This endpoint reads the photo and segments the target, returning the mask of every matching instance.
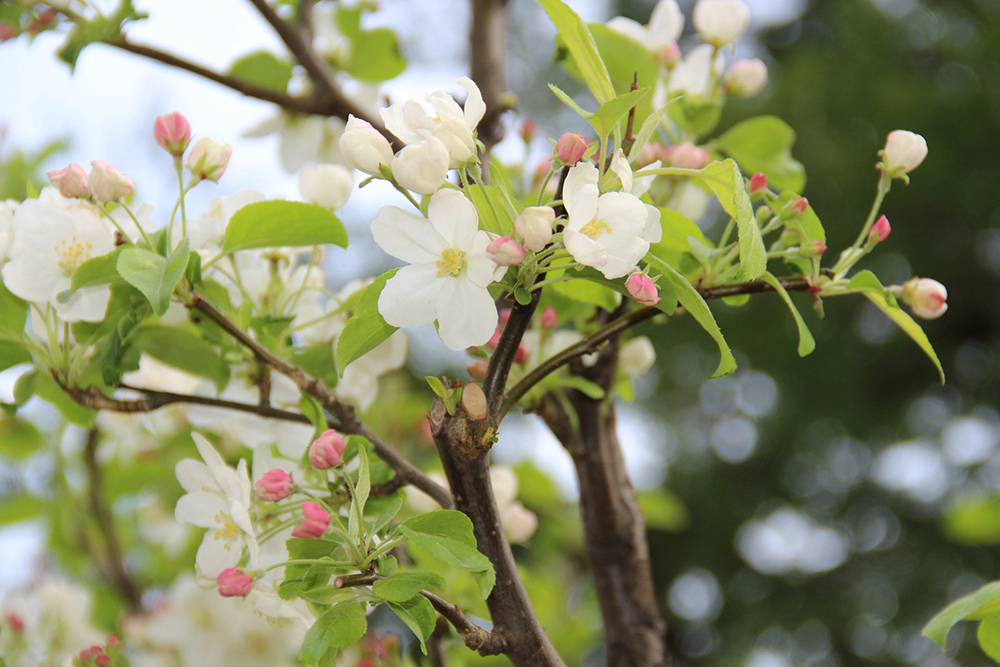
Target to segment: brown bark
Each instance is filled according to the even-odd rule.
[[[487,154],[492,146],[499,142],[503,137],[500,119],[507,106],[504,99],[506,95],[505,64],[505,37],[507,0],[472,0],[472,21],[470,33],[471,65],[471,77],[480,89],[486,108],[486,112],[478,127],[478,137],[485,144]]]

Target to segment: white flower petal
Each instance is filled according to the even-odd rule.
[[[429,324],[435,319],[435,305],[438,293],[441,288],[437,267],[431,264],[404,266],[387,282],[379,298],[378,309],[388,324],[399,327],[414,327]]]
[[[607,252],[601,244],[584,234],[572,229],[567,228],[563,233],[565,247],[576,261],[584,265],[599,268],[607,262]]]
[[[214,528],[222,525],[229,520],[230,505],[222,496],[212,493],[198,491],[184,495],[177,502],[175,509],[175,519],[179,522],[205,528]]]
[[[477,286],[461,276],[444,281],[449,285],[450,290],[442,290],[437,305],[437,310],[440,336],[445,345],[454,350],[461,350],[466,348],[485,344],[495,331],[498,320],[498,315],[495,302],[487,289]]]
[[[413,264],[425,264],[435,262],[439,259],[442,251],[450,245],[437,231],[432,223],[425,218],[411,214],[395,206],[384,206],[371,224],[371,230],[376,243],[387,253],[405,262]]]
[[[640,235],[642,239],[650,243],[659,243],[662,239],[661,211],[654,206],[646,204],[647,215],[645,225]]]
[[[444,240],[447,247],[464,251],[470,248],[478,229],[478,215],[474,205],[460,191],[449,189],[442,189],[434,194],[431,198],[428,207],[428,219],[433,227]],[[410,260],[412,262],[426,260]],[[436,255],[441,255],[439,250]]]
[[[242,540],[229,541],[222,539],[217,539],[213,531],[209,531],[205,535],[196,555],[196,564],[202,575],[210,579],[216,579],[224,569],[236,566],[242,557]]]
[[[486,109],[481,93],[477,85],[470,79],[466,77],[462,77],[458,81],[467,92],[467,96],[464,107],[464,117],[470,128],[475,129],[485,113]]]
[[[180,484],[187,492],[191,493],[199,491],[221,493],[221,490],[208,468],[204,463],[190,459],[183,459],[175,466],[175,474]]]
[[[593,214],[596,209],[596,201],[599,194],[597,186],[599,175],[597,168],[591,163],[581,163],[570,169],[563,188],[563,200],[570,219],[576,218],[583,220],[581,226],[593,219]]]

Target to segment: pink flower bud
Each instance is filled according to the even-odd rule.
[[[530,355],[530,351],[524,343],[520,343],[515,354],[514,363],[519,364],[525,363]]]
[[[20,633],[24,631],[25,627],[25,623],[22,617],[15,613],[11,612],[6,615],[6,621],[9,627],[16,633]]]
[[[543,206],[539,207],[528,207],[515,219],[515,231],[523,239],[525,247],[534,252],[538,252],[544,249],[551,240],[553,227],[555,219],[555,211],[550,207]]]
[[[226,170],[233,150],[229,144],[220,145],[209,138],[205,137],[195,143],[187,159],[187,164],[192,173],[196,178],[218,182]]]
[[[750,59],[748,60],[739,60],[734,63],[726,75],[726,84],[728,92],[746,97],[751,97],[757,95],[765,88],[768,78],[767,66],[759,59]]]
[[[240,569],[236,568],[227,568],[221,572],[217,578],[218,590],[219,594],[224,597],[245,597],[250,591],[254,584],[254,579],[251,575]]]
[[[88,185],[93,196],[103,204],[123,198],[133,191],[133,183],[116,168],[102,161],[95,160],[91,162],[92,168],[88,177]]]
[[[766,175],[759,172],[753,175],[749,180],[748,189],[748,193],[753,197],[761,195],[767,192],[768,183]]]
[[[886,216],[882,215],[871,228],[869,234],[869,240],[873,242],[883,242],[888,238],[891,232],[891,226]]]
[[[108,647],[115,648],[119,647],[121,642],[119,638],[115,635],[110,635],[107,640]]]
[[[505,326],[509,319],[511,314],[512,310],[511,308],[501,308],[498,314],[498,323],[501,328]],[[499,335],[499,331],[498,329],[497,335]]]
[[[558,317],[555,309],[550,306],[544,309],[540,319],[541,326],[545,329],[552,329],[557,325]]]
[[[826,252],[827,248],[826,244],[821,241],[817,240],[808,244],[801,246],[799,250],[799,255],[806,258],[820,257]]]
[[[502,330],[499,326],[485,345],[490,349],[495,349],[498,344],[502,334]],[[502,327],[505,323],[501,323]],[[509,309],[508,311],[508,318],[509,316]]]
[[[673,147],[669,152],[669,161],[672,166],[680,168],[695,169],[701,169],[711,161],[711,157],[707,150],[696,146],[690,142],[684,142]]]
[[[657,304],[660,300],[656,286],[647,274],[634,273],[626,280],[626,287],[629,293],[636,301],[642,305],[651,306]]]
[[[62,197],[86,199],[90,197],[90,189],[86,170],[78,164],[71,164],[67,167],[60,170],[48,171],[47,176],[51,184],[57,187]]]
[[[808,201],[803,196],[789,203],[790,211],[796,216],[800,215],[806,211],[808,207]]]
[[[503,236],[494,240],[488,244],[486,249],[495,263],[501,266],[508,266],[520,264],[525,259],[525,252],[520,243],[508,236]]]
[[[291,493],[294,485],[291,476],[283,470],[277,469],[272,469],[264,474],[256,483],[255,487],[258,498],[266,502],[275,502],[287,498]]]
[[[519,129],[519,133],[522,139],[526,144],[531,143],[538,129],[538,123],[534,119],[528,118],[523,121]]]
[[[936,319],[945,313],[947,309],[947,291],[944,285],[935,280],[927,278],[913,278],[902,285],[902,299],[909,304],[914,315],[924,319]]]
[[[657,53],[655,56],[668,70],[673,68],[676,65],[680,58],[681,53],[679,47],[676,42],[671,42]]]
[[[316,538],[321,537],[329,527],[330,515],[317,504],[309,501],[302,503],[302,510],[305,520],[296,527],[292,532],[292,537],[303,538]]]
[[[0,22],[0,43],[7,41],[17,36],[17,27],[5,22]]]
[[[157,117],[154,122],[154,136],[158,144],[174,157],[180,158],[191,141],[191,128],[187,119],[177,111]]]
[[[112,661],[110,657],[106,654],[102,654],[95,657],[94,662],[95,667],[109,667],[112,665]]]
[[[309,451],[309,461],[318,469],[325,470],[341,464],[346,444],[342,438],[334,429],[327,429],[311,445]]]
[[[472,379],[479,381],[481,381],[485,379],[488,367],[488,362],[485,360],[477,360],[477,361],[467,366],[467,371]]]
[[[587,142],[581,135],[573,133],[565,133],[559,139],[556,146],[556,156],[563,164],[570,165],[574,165],[582,159],[587,149]]]

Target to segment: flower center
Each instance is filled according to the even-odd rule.
[[[587,236],[594,239],[604,233],[611,233],[612,229],[610,224],[606,221],[602,219],[595,219],[583,227],[580,231]]]
[[[466,265],[465,252],[452,249],[445,249],[441,255],[441,259],[436,262],[438,269],[437,276],[443,276],[448,275],[457,276],[465,269]]]
[[[88,242],[79,242],[75,235],[68,242],[65,238],[54,248],[61,257],[58,263],[61,268],[70,273],[74,270],[81,264],[91,258],[90,252],[93,248],[92,244]]]
[[[216,522],[222,525],[222,528],[218,528],[214,530],[214,539],[221,539],[226,542],[225,547],[228,551],[231,547],[231,543],[240,535],[240,528],[233,522],[229,516],[220,511],[215,517]]]

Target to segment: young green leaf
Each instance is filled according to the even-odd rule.
[[[539,0],[562,37],[582,76],[598,102],[603,103],[615,97],[615,90],[590,30],[581,18],[561,0]]]
[[[352,46],[351,57],[344,66],[344,71],[356,80],[371,82],[380,82],[395,78],[405,70],[407,63],[400,51],[397,37],[392,30],[385,28],[378,28],[370,31],[359,31],[352,38]]]
[[[985,618],[979,625],[977,632],[977,638],[982,649],[995,662],[1000,663],[1000,614],[996,614]]]
[[[326,208],[313,204],[281,200],[252,203],[238,210],[232,217],[226,229],[223,251],[227,253],[248,249],[278,247],[302,247],[331,244],[346,248],[348,243],[346,230],[338,218]]]
[[[393,276],[398,269],[392,269],[382,275],[366,288],[361,296],[354,314],[348,321],[338,340],[336,354],[336,364],[342,378],[345,367],[376,347],[390,337],[398,328],[387,324],[378,311],[378,300],[387,280]]]
[[[71,289],[58,295],[58,300],[63,303],[68,302],[74,293],[80,289],[109,284],[119,281],[121,277],[117,269],[118,255],[129,246],[123,246],[116,248],[110,253],[87,260],[76,269],[71,278]]]
[[[335,651],[352,645],[362,637],[367,628],[367,622],[362,604],[354,600],[348,600],[334,605],[319,617],[307,632],[298,656],[299,660],[310,665],[316,665],[330,651]]]
[[[793,315],[798,331],[799,337],[798,354],[802,357],[809,355],[815,348],[815,341],[804,320],[785,289],[781,283],[770,272],[766,272],[762,275],[762,279],[774,288],[776,292],[780,295]]]
[[[715,140],[716,146],[724,153],[735,160],[745,173],[752,174],[760,172],[767,176],[769,184],[780,190],[802,191],[806,182],[805,170],[802,164],[792,157],[791,150],[796,138],[796,133],[786,122],[774,116],[759,116],[738,123],[725,132]]]
[[[456,568],[472,572],[483,571],[493,572],[492,562],[477,550],[472,524],[467,516],[454,510],[439,510],[414,517],[399,525],[399,531],[415,545],[441,561]],[[487,589],[483,596],[489,595]]]
[[[399,572],[389,577],[376,581],[372,588],[374,594],[387,601],[394,602],[404,602],[419,594],[421,590],[430,588],[439,591],[446,590],[446,583],[443,577],[433,572],[416,570]]]
[[[242,57],[233,64],[230,70],[230,75],[268,89],[284,92],[287,88],[293,72],[292,64],[282,60],[270,52],[264,51],[258,51]]]
[[[160,361],[191,374],[211,380],[220,391],[226,387],[230,378],[230,366],[207,341],[188,329],[158,325],[146,325],[132,333],[127,342]]]
[[[766,252],[760,230],[755,218],[752,203],[746,190],[743,177],[736,163],[731,158],[720,162],[714,162],[700,170],[705,182],[713,192],[728,215],[735,218],[739,239],[740,268],[736,278],[741,281],[755,280],[763,274],[766,268]]]
[[[304,393],[300,396],[299,405],[299,409],[310,421],[314,427],[314,439],[319,437],[328,428],[328,424],[322,408],[316,399],[310,395]]]
[[[421,649],[426,656],[427,653],[425,643],[433,632],[436,624],[437,615],[431,603],[424,596],[417,595],[404,602],[388,602],[389,606],[416,636],[420,642]]]
[[[16,338],[23,337],[28,309],[27,303],[9,291],[0,279],[0,334],[6,334]]]
[[[963,620],[980,620],[1000,613],[1000,581],[995,581],[987,584],[975,591],[954,601],[929,621],[923,629],[922,634],[937,643],[944,649],[949,632],[954,625]]]
[[[123,249],[118,256],[117,265],[118,272],[123,278],[146,296],[156,315],[163,316],[169,307],[173,291],[183,276],[189,259],[189,242],[185,237],[170,256],[165,258],[149,250],[132,246]]]
[[[367,448],[361,447],[358,452],[359,456],[359,478],[355,487],[348,519],[348,532],[352,540],[359,541],[362,535],[363,521],[363,516],[371,488],[370,471]]]

